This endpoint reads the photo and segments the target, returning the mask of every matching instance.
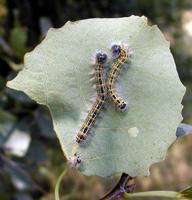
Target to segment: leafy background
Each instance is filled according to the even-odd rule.
[[[133,14],[138,15],[144,15],[148,17],[152,24],[157,24],[171,42],[171,49],[174,56],[181,81],[187,88],[187,92],[183,101],[184,106],[183,113],[185,123],[192,124],[192,49],[191,45],[192,39],[192,2],[188,0],[179,1],[175,0],[105,0],[99,1],[77,0],[70,0],[66,1],[60,0],[40,0],[36,1],[30,0],[0,0],[0,199],[5,200],[14,199],[18,200],[45,199],[54,199],[53,194],[55,183],[59,174],[64,167],[66,162],[64,158],[52,127],[52,122],[49,113],[45,107],[38,105],[22,93],[11,90],[5,87],[7,80],[11,80],[23,66],[23,57],[24,53],[33,49],[44,37],[49,27],[61,27],[65,22],[93,17],[115,17],[128,16]],[[137,177],[138,186],[136,190],[141,191],[152,189],[177,190],[186,186],[192,183],[192,158],[191,154],[192,146],[192,137],[189,135],[178,140],[169,150],[166,160],[158,164],[152,165],[150,177]],[[103,179],[96,177],[86,177],[74,171],[69,171],[65,177],[62,186],[63,192],[63,199],[96,199],[103,196],[114,184],[118,178]]]

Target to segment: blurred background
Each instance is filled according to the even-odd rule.
[[[50,200],[54,199],[54,189],[57,178],[65,166],[66,161],[61,151],[59,143],[53,130],[52,123],[49,113],[46,107],[38,105],[21,92],[14,91],[6,88],[6,81],[14,78],[23,67],[23,57],[26,52],[31,50],[45,37],[47,30],[51,27],[61,27],[65,22],[95,17],[120,17],[134,15],[147,16],[151,24],[157,24],[164,33],[166,38],[171,42],[171,50],[174,56],[180,78],[183,84],[187,87],[187,91],[183,101],[183,123],[192,124],[192,0],[186,0],[103,0],[99,1],[81,0],[0,0],[0,200]],[[154,165],[150,168],[151,173],[150,177],[137,177],[137,191],[154,190],[178,190],[192,184],[192,136],[189,135],[177,140],[170,148],[167,154],[165,161]],[[97,199],[110,191],[118,180],[118,177],[104,179],[97,177],[86,177],[72,170],[67,172],[62,184],[62,199],[87,200]]]

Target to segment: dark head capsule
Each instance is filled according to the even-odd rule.
[[[97,62],[101,64],[104,64],[107,60],[107,54],[105,53],[97,53],[96,58]]]
[[[116,57],[120,55],[121,47],[120,45],[114,44],[114,46],[113,44],[111,48],[113,57]]]

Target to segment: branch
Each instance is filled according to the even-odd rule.
[[[116,186],[112,189],[112,191],[102,198],[99,200],[115,200],[119,198],[124,195],[125,192],[128,193],[132,192],[135,188],[136,185],[135,184],[127,185],[128,182],[133,179],[132,177],[125,173],[122,173],[121,177],[119,181]]]

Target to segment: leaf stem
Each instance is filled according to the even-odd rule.
[[[124,197],[127,199],[131,199],[139,197],[139,198],[152,197],[164,197],[172,199],[178,199],[182,197],[182,194],[178,193],[180,192],[170,191],[148,191],[146,192],[130,193],[124,193]]]
[[[66,173],[68,168],[67,169],[67,165],[62,172],[61,174],[60,174],[55,187],[55,200],[60,200],[59,196],[60,186],[62,180]]]

